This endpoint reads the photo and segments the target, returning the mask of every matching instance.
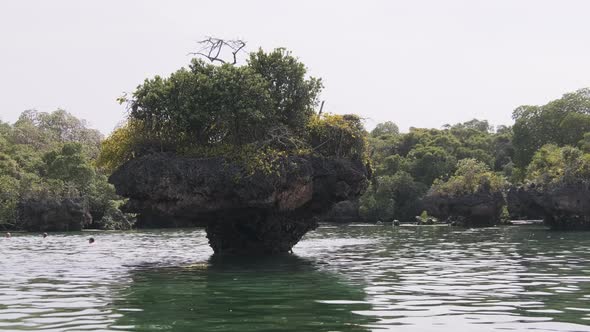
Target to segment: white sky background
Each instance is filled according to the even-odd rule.
[[[366,118],[366,126],[371,129],[376,123],[391,120],[405,132],[410,126],[439,128],[444,124],[461,122],[476,118],[489,120],[493,124],[510,124],[512,109],[523,104],[543,104],[568,92],[590,86],[590,0],[492,0],[322,1],[316,0],[270,1],[158,1],[0,0],[0,120],[13,122],[25,108],[48,112],[62,107],[107,134],[125,117],[124,108],[114,100],[125,91],[130,92],[147,77],[166,75],[189,63],[187,53],[198,49],[197,41],[208,35],[228,39],[240,38],[248,41],[248,51],[286,47],[304,62],[312,75],[323,78],[325,86],[321,99],[326,100],[325,111],[336,113],[356,113]]]

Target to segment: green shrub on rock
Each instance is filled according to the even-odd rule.
[[[100,228],[106,230],[128,230],[132,228],[134,224],[134,216],[129,214],[123,213],[120,208],[124,201],[116,201],[110,200],[99,223]]]
[[[313,152],[326,156],[333,156],[341,158],[364,159],[366,151],[366,134],[360,117],[353,115],[337,115],[327,114],[320,116],[313,116],[309,122],[307,128],[309,143]]]
[[[561,147],[551,144],[544,146],[535,153],[529,165],[526,170],[526,181],[542,185],[547,185],[559,183],[573,183],[580,180],[585,181],[590,180],[590,154],[585,153],[578,149],[570,146]]]
[[[125,97],[120,100],[129,104],[129,115],[127,123],[113,132],[103,143],[97,165],[109,173],[129,160],[155,152],[167,152],[180,156],[203,158],[221,157],[235,164],[242,165],[248,175],[254,170],[272,173],[277,168],[276,161],[285,155],[317,154],[342,158],[364,159],[366,155],[366,133],[359,117],[354,115],[316,115],[315,110],[322,87],[321,80],[307,76],[307,68],[289,52],[283,49],[277,49],[268,53],[260,50],[251,54],[246,64],[241,66],[229,64],[213,65],[194,58],[187,68],[182,68],[166,77],[155,77],[144,81],[129,98]]]
[[[431,192],[444,195],[457,196],[472,194],[482,191],[491,192],[499,192],[503,190],[507,184],[505,179],[502,175],[492,172],[487,165],[474,159],[464,159],[459,161],[454,175],[450,177],[448,181],[436,180],[431,187]]]

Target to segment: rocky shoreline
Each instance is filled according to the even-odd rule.
[[[431,215],[441,220],[446,220],[454,224],[467,227],[473,227],[492,226],[500,223],[500,217],[504,203],[504,199],[501,192],[480,191],[475,193],[458,196],[437,194],[427,195],[422,201],[425,210]]]
[[[528,215],[537,215],[540,213],[545,224],[553,230],[590,230],[590,182],[582,181],[572,183],[567,183],[563,182],[541,186],[533,184],[510,189],[507,194],[508,207],[514,211],[516,210]]]
[[[110,178],[120,195],[129,199],[123,210],[137,214],[136,228],[205,227],[211,245],[216,253],[269,253],[288,252],[308,232],[316,228],[319,222],[349,223],[363,221],[359,213],[358,199],[367,188],[369,175],[366,165],[359,161],[315,156],[293,156],[281,158],[271,175],[259,171],[248,175],[244,169],[221,158],[191,158],[162,153],[155,153],[131,160],[118,169]],[[542,219],[545,225],[554,230],[590,230],[590,182],[580,181],[571,183],[561,182],[543,185],[529,184],[517,187],[513,186],[502,192],[492,192],[484,189],[477,192],[454,195],[430,193],[420,200],[419,207],[442,223],[467,227],[486,227],[500,224],[503,209],[507,209],[511,219]],[[26,231],[77,231],[92,225],[92,218],[84,199],[46,200],[41,201],[29,199],[19,202],[17,212],[18,221]]]

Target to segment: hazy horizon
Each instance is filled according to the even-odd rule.
[[[354,112],[367,119],[367,129],[383,121],[393,121],[405,132],[410,127],[439,127],[477,118],[498,126],[512,124],[511,113],[517,106],[546,103],[566,93],[590,86],[590,46],[588,42],[590,2],[579,0],[553,1],[524,0],[476,1],[471,0],[431,1],[283,1],[226,1],[223,6],[216,3],[188,1],[89,1],[61,0],[49,1],[5,1],[0,12],[0,27],[4,33],[0,47],[0,87],[5,94],[0,100],[0,121],[14,122],[22,111],[29,109],[48,112],[61,108],[89,122],[90,126],[108,134],[124,117],[124,108],[115,101],[124,92],[130,92],[145,79],[157,75],[165,76],[190,62],[189,53],[198,49],[197,41],[209,36],[247,41],[247,51],[285,47],[307,65],[310,75],[323,78],[325,87],[320,99],[326,101],[324,111],[341,114]]]

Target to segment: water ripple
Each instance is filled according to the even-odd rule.
[[[17,235],[10,239],[0,239],[0,331],[279,331],[506,331],[590,331],[590,238],[587,233],[565,233],[549,232],[537,226],[526,226],[463,230],[447,227],[325,226],[310,234],[294,249],[295,255],[270,258],[213,258],[203,230],[190,230],[51,234],[46,240],[37,235]],[[96,239],[94,246],[87,243],[89,235]]]

